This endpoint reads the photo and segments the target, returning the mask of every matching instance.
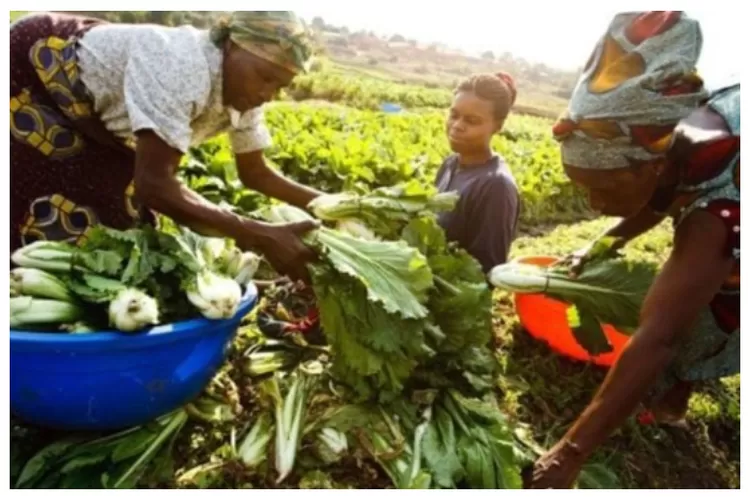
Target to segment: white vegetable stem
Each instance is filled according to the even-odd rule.
[[[23,295],[41,298],[53,299],[68,302],[73,302],[73,298],[67,286],[57,277],[43,270],[31,268],[15,268],[10,273],[10,284],[11,296],[19,296]]]
[[[512,292],[519,293],[535,293],[545,291],[549,284],[549,278],[543,270],[536,266],[516,263],[507,263],[495,267],[490,271],[489,280],[493,286]]]
[[[196,276],[195,281],[187,292],[188,299],[201,313],[205,317],[209,319],[230,319],[236,314],[241,298],[242,293],[240,285],[232,279],[221,276],[211,271],[203,270]]]
[[[242,286],[247,286],[251,281],[260,266],[261,257],[251,252],[246,252],[241,254],[239,261],[238,269],[234,276],[235,281]]]
[[[283,402],[277,402],[275,408],[276,429],[275,452],[275,466],[279,476],[276,483],[280,483],[292,472],[296,457],[297,449],[301,440],[302,430],[306,414],[307,398],[309,390],[307,376],[301,373],[295,373],[293,382]]]
[[[76,305],[70,302],[54,300],[42,299],[26,296],[10,297],[10,327],[15,328],[34,325],[40,325],[54,323],[74,323],[83,317],[83,311]]]
[[[140,330],[150,325],[159,325],[159,309],[156,300],[144,293],[136,289],[125,289],[117,293],[109,305],[108,312],[110,325],[120,331],[130,332]]]
[[[34,268],[49,271],[70,271],[72,266],[72,261],[75,248],[65,242],[47,241],[42,240],[31,243],[16,250],[11,256],[12,262],[21,267]]]
[[[272,420],[268,414],[264,413],[256,420],[253,426],[244,439],[239,448],[237,454],[240,459],[247,467],[252,468],[256,467],[265,461],[267,454],[267,449],[271,439],[273,426]]]

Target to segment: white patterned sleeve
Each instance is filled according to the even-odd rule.
[[[233,152],[237,154],[247,153],[268,148],[272,145],[272,139],[269,131],[265,123],[263,112],[261,108],[255,108],[243,114],[237,126],[231,130],[230,136]]]
[[[205,105],[210,89],[210,78],[204,61],[198,56],[198,52],[189,44],[171,43],[157,32],[146,32],[132,44],[125,73],[125,100],[133,133],[144,130],[150,130],[154,132],[170,146],[184,153],[188,150],[192,138],[191,122],[197,111]]]

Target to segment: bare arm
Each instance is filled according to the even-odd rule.
[[[236,239],[262,235],[263,224],[242,217],[215,205],[182,184],[175,176],[182,153],[169,146],[153,132],[145,131],[138,134],[138,143],[136,151],[135,176],[135,190],[140,200],[149,207],[198,232],[207,236],[226,237]]]
[[[206,236],[228,237],[234,239],[240,248],[246,250],[252,248],[263,254],[277,271],[297,279],[309,280],[306,263],[314,259],[316,254],[301,241],[301,236],[317,226],[313,220],[285,225],[268,224],[248,219],[216,206],[182,184],[175,175],[181,156],[179,151],[170,147],[152,131],[145,131],[138,134],[135,171],[135,190],[139,199],[149,207]]]
[[[281,175],[268,166],[264,159],[262,151],[256,151],[248,153],[238,154],[236,158],[239,178],[245,186],[286,203],[305,209],[309,202],[323,193],[295,182]]]
[[[648,207],[644,207],[642,210],[632,217],[624,218],[606,232],[605,235],[618,237],[623,239],[625,243],[643,234],[653,228],[664,220],[665,216],[656,213]]]
[[[589,253],[596,242],[603,237],[610,236],[621,238],[612,247],[611,251],[616,251],[620,249],[633,239],[648,231],[664,220],[665,216],[656,213],[648,207],[644,207],[641,211],[630,217],[624,218],[596,239],[590,244],[583,248],[560,260],[560,263],[572,264],[572,274],[576,275],[581,272],[588,261]]]
[[[628,343],[591,402],[561,440],[535,463],[530,484],[532,488],[566,488],[572,485],[588,457],[627,419],[676,355],[679,345],[694,324],[699,314],[710,301],[730,274],[735,261],[725,253],[726,229],[721,221],[711,214],[699,211],[694,213],[680,225],[672,254],[652,286],[642,308],[640,327]]]

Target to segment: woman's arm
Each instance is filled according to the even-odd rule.
[[[732,271],[734,259],[726,253],[727,230],[721,221],[709,213],[697,211],[681,224],[676,235],[673,252],[651,288],[642,308],[641,325],[612,368],[590,404],[558,444],[535,465],[533,487],[544,488],[569,487],[575,479],[586,458],[618,427],[628,418],[656,380],[673,359],[683,338],[691,329],[700,313],[712,299]]]
[[[217,206],[182,184],[175,176],[182,155],[180,151],[170,147],[152,131],[146,131],[138,133],[134,184],[138,198],[149,207],[173,219],[179,224],[187,226],[206,236],[238,238],[261,238],[262,224],[245,218]]]
[[[643,234],[651,229],[664,220],[666,215],[658,214],[648,207],[645,207],[635,215],[623,219],[611,228],[605,232],[603,236],[612,236],[622,239],[620,246]]]
[[[182,184],[175,175],[181,156],[180,151],[173,149],[152,131],[142,131],[137,134],[138,141],[136,151],[135,174],[135,191],[139,200],[151,208],[206,236],[228,237],[234,239],[242,249],[258,249],[278,272],[289,275],[296,279],[307,279],[306,262],[314,259],[314,254],[301,240],[301,235],[317,226],[313,221],[286,225],[267,224],[242,217],[215,205]]]
[[[605,237],[615,237],[619,239],[612,246],[611,250],[616,251],[620,249],[633,239],[648,231],[664,220],[665,216],[655,213],[650,207],[646,206],[639,212],[633,216],[624,218],[584,248],[578,250],[559,261],[562,263],[570,264],[573,276],[581,272],[586,264],[590,253],[596,242]]]
[[[297,183],[276,172],[266,164],[261,150],[245,153],[237,154],[236,159],[239,177],[245,186],[271,197],[303,209],[314,199],[323,194],[316,190]]]

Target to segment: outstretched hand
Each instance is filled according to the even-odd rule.
[[[304,235],[319,226],[318,222],[310,220],[286,224],[269,224],[263,228],[262,237],[254,241],[255,247],[268,261],[275,270],[281,274],[287,276],[293,280],[301,280],[309,284],[310,278],[306,265],[318,259],[316,253],[303,242]],[[245,250],[253,246],[247,242],[238,239],[237,244]]]

